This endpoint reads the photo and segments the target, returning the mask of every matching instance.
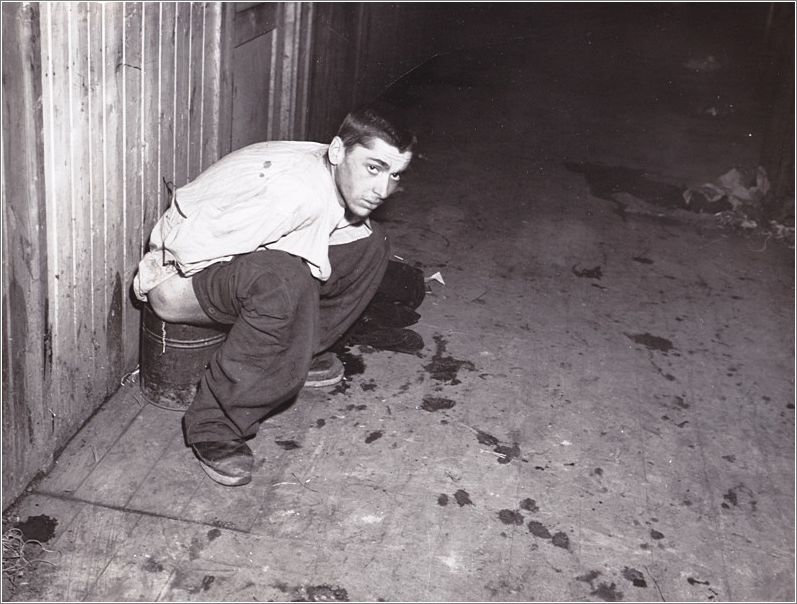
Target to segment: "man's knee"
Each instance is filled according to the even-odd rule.
[[[268,310],[273,313],[278,310],[282,314],[293,314],[297,306],[300,306],[308,300],[317,295],[317,285],[308,268],[301,262],[289,261],[276,266],[272,263],[267,270],[260,273],[250,280],[245,292],[239,292],[241,302],[253,310]]]

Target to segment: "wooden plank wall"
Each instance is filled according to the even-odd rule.
[[[140,313],[131,300],[130,284],[153,224],[168,203],[168,187],[181,186],[217,159],[222,148],[219,125],[222,6],[218,3],[49,2],[45,3],[3,3],[3,134],[4,269],[3,430],[4,508],[38,471],[48,467],[54,455],[138,364]]]
[[[32,450],[44,450],[52,427],[47,409],[51,362],[51,345],[47,325],[48,310],[46,285],[48,270],[46,250],[45,200],[42,149],[40,142],[42,115],[39,104],[41,96],[41,73],[38,60],[40,34],[36,10],[29,5],[2,3],[3,62],[2,67],[2,116],[0,192],[3,208],[2,241],[3,332],[2,369],[3,454],[2,461],[4,492],[10,491],[15,497],[33,475],[25,465],[25,456]]]

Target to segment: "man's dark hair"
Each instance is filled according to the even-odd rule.
[[[366,145],[374,138],[379,138],[403,152],[411,149],[416,140],[413,133],[392,105],[382,102],[373,102],[361,106],[349,113],[341,124],[337,134],[343,142],[345,148],[349,149],[357,144]]]

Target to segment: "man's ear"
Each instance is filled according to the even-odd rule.
[[[341,138],[337,136],[335,136],[329,146],[328,151],[328,156],[329,160],[332,165],[337,165],[341,163],[345,155],[345,147]]]

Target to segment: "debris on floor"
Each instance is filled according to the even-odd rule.
[[[795,227],[793,223],[791,226],[784,225],[772,219],[769,223],[769,232],[776,241],[784,241],[791,249],[795,249]]]
[[[440,272],[439,271],[428,277],[426,277],[424,281],[428,283],[432,281],[436,281],[445,286],[445,282]]]
[[[733,211],[737,213],[744,213],[749,216],[757,216],[761,210],[762,201],[771,188],[765,169],[759,165],[756,171],[754,184],[749,185],[748,180],[739,169],[733,168],[719,177],[716,181],[689,188],[682,194],[688,207],[698,195],[713,203],[726,197],[731,206]]]
[[[140,367],[136,365],[136,368],[131,372],[127,374],[121,379],[120,384],[122,386],[126,386],[130,384],[134,384],[138,382],[140,371]]]
[[[794,224],[785,224],[777,220],[766,220],[764,208],[771,186],[765,169],[759,165],[754,174],[750,171],[733,168],[722,175],[715,181],[687,189],[683,194],[686,205],[721,203],[730,204],[730,208],[714,213],[720,226],[736,228],[749,233],[757,232],[765,238],[764,245],[770,240],[784,243],[794,249]]]
[[[47,559],[53,554],[57,555],[60,553],[46,548],[39,540],[26,538],[25,534],[20,528],[14,527],[4,531],[2,538],[2,568],[4,592],[7,588],[13,591],[20,587],[28,585],[30,577],[35,570],[37,565],[42,564],[53,566],[58,566],[54,561]]]

